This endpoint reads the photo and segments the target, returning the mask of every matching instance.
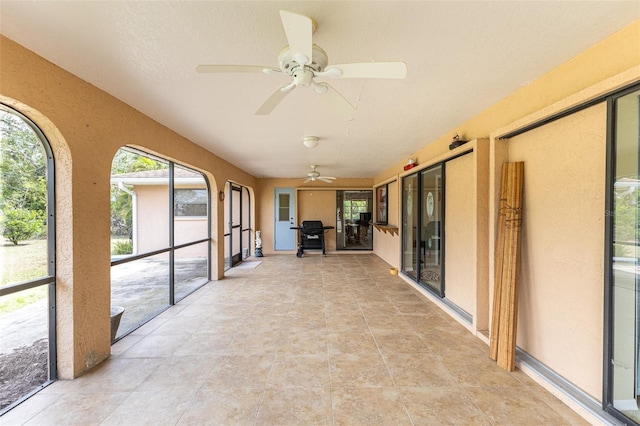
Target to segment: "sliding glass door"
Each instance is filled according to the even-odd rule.
[[[405,274],[412,278],[424,287],[444,297],[443,277],[443,242],[442,235],[444,211],[443,180],[443,166],[441,164],[410,175],[403,178],[402,185],[402,269]]]
[[[373,206],[373,191],[369,190],[340,190],[336,192],[337,219],[339,224],[337,233],[336,250],[373,250],[372,216]]]
[[[251,240],[252,236],[251,221],[251,200],[249,188],[243,186],[229,181],[225,184],[224,197],[224,213],[225,217],[224,222],[224,247],[225,271],[241,262],[250,256]]]
[[[420,222],[421,226],[420,245],[420,252],[421,266],[419,283],[429,287],[443,297],[444,289],[442,285],[442,241],[441,234],[443,213],[442,174],[442,165],[420,172],[421,194],[421,207]]]
[[[418,241],[417,236],[419,223],[418,218],[418,208],[419,204],[418,195],[418,173],[403,178],[402,183],[402,271],[407,275],[417,281],[418,275],[418,262],[417,249]]]
[[[610,199],[611,237],[611,256],[609,296],[610,312],[609,321],[610,345],[609,349],[610,367],[608,385],[609,393],[608,398],[609,408],[640,425],[639,397],[640,393],[640,314],[640,211],[638,207],[640,202],[640,89],[611,100],[612,123],[613,167],[612,173],[613,187]]]

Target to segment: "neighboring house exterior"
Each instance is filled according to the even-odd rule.
[[[166,246],[169,233],[169,211],[166,206],[170,205],[169,196],[169,169],[161,169],[120,174],[111,176],[111,184],[118,186],[131,196],[132,210],[132,226],[131,237],[133,244],[133,255],[150,252]],[[174,236],[176,246],[183,242],[207,238],[209,225],[207,217],[208,205],[208,188],[204,176],[200,173],[176,166],[174,170],[175,187],[173,208],[174,212]],[[202,253],[197,246],[176,251],[176,257],[186,257]]]

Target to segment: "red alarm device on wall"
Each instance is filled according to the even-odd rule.
[[[410,170],[411,169],[418,165],[417,164],[415,160],[410,158],[408,161],[408,163],[403,167],[404,171]]]

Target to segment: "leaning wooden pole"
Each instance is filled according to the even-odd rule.
[[[515,370],[516,348],[517,312],[518,299],[517,295],[519,275],[520,245],[522,226],[522,199],[524,172],[524,162],[510,163],[504,228],[505,244],[504,256],[502,269],[499,334],[497,364],[509,372]]]
[[[490,357],[495,360],[500,366],[508,371],[513,371],[515,367],[517,316],[517,288],[520,258],[520,243],[522,227],[522,201],[524,170],[524,162],[503,163],[500,195],[498,225],[498,232],[496,248],[494,292],[492,314],[490,341]]]
[[[490,358],[497,361],[498,350],[500,315],[500,304],[502,288],[502,273],[504,254],[504,235],[505,211],[507,200],[508,165],[508,163],[504,163],[502,167],[502,171],[498,215],[498,226],[495,266],[495,276],[491,323],[490,334]]]

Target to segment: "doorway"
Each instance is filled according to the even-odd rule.
[[[251,200],[250,193],[248,188],[228,181],[225,186],[225,232],[224,236],[225,240],[225,270],[231,268],[250,256],[251,238]]]
[[[274,250],[278,251],[291,250],[295,250],[295,231],[290,228],[295,226],[295,195],[294,188],[275,188],[275,193],[274,204],[275,208],[274,215],[275,219],[274,230]]]
[[[337,233],[336,250],[373,250],[372,216],[373,206],[373,191],[369,190],[342,190],[337,192],[336,212],[337,222]]]
[[[444,247],[443,231],[444,205],[444,164],[439,164],[429,168],[404,177],[402,181],[402,271],[413,280],[417,282],[423,287],[444,298],[444,263],[443,259]]]

